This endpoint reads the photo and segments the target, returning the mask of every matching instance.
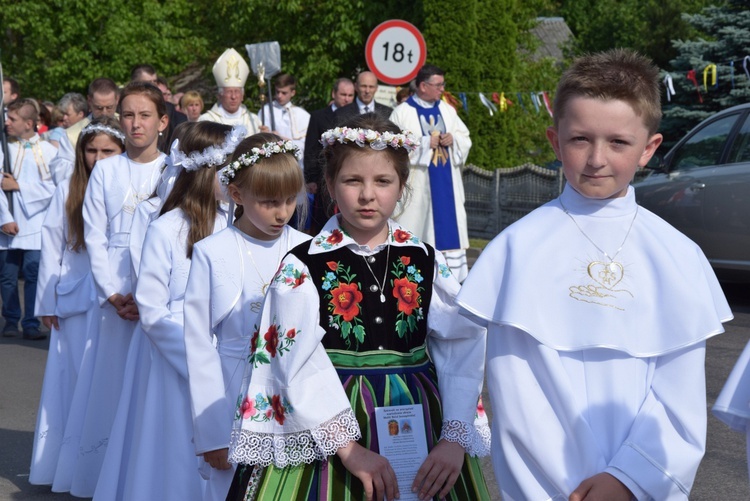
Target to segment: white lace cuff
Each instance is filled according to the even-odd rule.
[[[229,462],[256,465],[266,467],[273,463],[277,467],[295,466],[323,459],[328,456],[335,454],[338,449],[361,438],[361,432],[353,410],[349,408],[311,430],[287,434],[273,434],[253,432],[245,429],[233,430],[231,440]]]
[[[458,420],[444,420],[440,438],[450,442],[454,442],[460,444],[465,450],[468,455],[479,457],[488,456],[490,453],[491,435],[489,425],[485,422],[474,425]]]

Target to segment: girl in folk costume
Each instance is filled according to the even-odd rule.
[[[82,205],[90,174],[96,161],[123,152],[125,136],[115,118],[101,117],[82,129],[76,148],[76,161],[72,176],[58,185],[47,212],[42,227],[42,250],[38,278],[35,313],[50,331],[50,344],[37,420],[29,479],[32,484],[52,485],[55,491],[68,491],[70,478],[62,464],[71,461],[70,452],[77,449],[81,416],[87,396],[93,366],[91,352],[98,338],[99,314],[89,260],[84,239]]]
[[[172,151],[172,164],[182,168],[156,219],[148,226],[143,248],[135,295],[140,317],[128,354],[123,388],[100,477],[94,497],[103,500],[155,499],[184,501],[202,499],[203,485],[198,469],[200,464],[191,441],[193,434],[188,391],[183,316],[184,297],[194,244],[226,226],[227,215],[219,203],[223,196],[217,180],[217,169],[223,165],[245,135],[244,127],[235,128],[212,122],[191,123],[182,133],[182,140]],[[163,451],[168,451],[168,460],[164,461]]]
[[[297,246],[283,260],[266,298],[251,353],[252,376],[237,414],[229,460],[241,464],[236,474],[237,494],[245,499],[292,499],[389,500],[412,493],[420,498],[490,499],[476,455],[486,455],[489,450],[489,431],[485,417],[476,415],[483,377],[485,332],[459,315],[453,300],[460,286],[450,273],[441,254],[389,218],[404,191],[408,172],[408,154],[415,144],[414,136],[371,114],[357,117],[345,127],[327,131],[322,137],[326,162],[325,177],[329,192],[340,210],[311,242]],[[376,433],[378,414],[404,411],[408,409],[422,422],[428,455],[418,460],[418,472],[396,474],[380,448],[389,435]]]
[[[132,82],[123,89],[119,102],[121,124],[126,136],[126,153],[98,162],[91,174],[83,205],[84,235],[101,309],[101,335],[98,345],[92,382],[80,445],[80,451],[71,486],[71,494],[82,497],[92,497],[103,460],[122,387],[126,356],[138,314],[132,295],[128,241],[133,214],[139,203],[154,192],[164,160],[164,154],[157,149],[157,140],[168,124],[164,99],[158,88],[144,82]]]
[[[185,339],[190,390],[193,414],[195,452],[204,458],[204,476],[208,479],[204,500],[226,500],[235,469],[227,461],[228,448],[236,402],[253,332],[257,330],[262,302],[276,270],[287,251],[310,238],[287,225],[304,187],[304,179],[295,156],[298,150],[291,141],[285,142],[273,134],[261,133],[246,138],[235,151],[234,161],[222,171],[221,181],[237,206],[235,223],[231,226],[194,246],[192,264],[185,297]],[[211,345],[213,336],[217,338],[216,349]]]

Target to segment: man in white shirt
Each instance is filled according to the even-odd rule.
[[[228,125],[244,125],[247,131],[247,136],[270,130],[262,125],[257,115],[249,111],[243,103],[244,95],[244,87],[250,71],[249,67],[245,61],[235,49],[229,48],[216,61],[213,67],[213,73],[218,89],[217,97],[218,101],[210,110],[199,116],[198,121],[212,121]]]
[[[56,155],[57,149],[46,141],[42,141],[35,131],[38,118],[38,112],[34,102],[27,99],[21,99],[9,105],[6,124],[8,135],[18,140],[9,144],[10,164],[13,172],[2,174],[2,190],[13,192],[13,216],[16,224],[6,223],[2,227],[9,237],[7,250],[1,250],[3,266],[0,275],[0,294],[4,303],[3,314],[5,321],[3,336],[15,336],[18,332],[17,323],[21,321],[24,339],[37,340],[47,337],[39,331],[40,322],[34,315],[37,278],[41,249],[41,229],[45,214],[55,189],[49,169],[50,160]],[[18,279],[19,271],[24,275],[24,315],[22,319],[18,296]]]

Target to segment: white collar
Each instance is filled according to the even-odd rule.
[[[356,102],[358,106],[360,113],[363,113],[365,107],[368,107],[369,112],[374,112],[375,110],[375,103],[374,99],[368,104],[363,103],[358,96],[357,98],[356,96]]]
[[[417,94],[414,94],[413,97],[416,103],[421,106],[425,108],[433,108],[436,104],[438,101],[429,102],[422,99],[417,96]]]
[[[328,221],[318,235],[311,240],[309,251],[310,254],[318,254],[333,251],[343,247],[348,247],[358,254],[372,254],[378,252],[387,244],[397,247],[415,246],[421,248],[427,253],[427,249],[424,243],[412,233],[404,228],[394,221],[389,219],[388,223],[389,227],[389,236],[386,241],[378,246],[374,249],[359,244],[340,227],[339,220],[340,215],[334,215]]]

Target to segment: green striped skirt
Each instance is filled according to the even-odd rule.
[[[424,346],[409,353],[386,351],[356,352],[328,350],[358,421],[363,435],[358,444],[379,453],[374,408],[384,406],[422,404],[429,450],[439,441],[442,424],[442,409],[435,368],[428,358]],[[361,482],[344,467],[337,456],[333,455],[324,460],[292,467],[278,468],[272,465],[265,468],[239,465],[228,497],[228,501],[284,501],[297,500],[364,501],[366,497]],[[478,459],[466,455],[460,476],[446,499],[454,501],[473,501],[490,499]]]

